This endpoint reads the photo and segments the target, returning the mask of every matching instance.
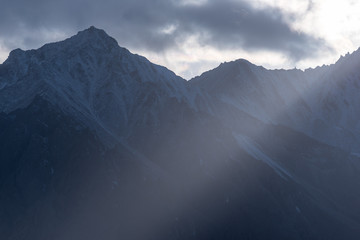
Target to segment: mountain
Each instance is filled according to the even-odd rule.
[[[341,58],[336,64],[303,71],[299,70],[268,70],[262,67],[256,66],[245,60],[239,60],[221,65],[217,68],[201,75],[193,80],[196,84],[222,102],[233,106],[266,123],[279,124],[284,125],[304,133],[322,142],[357,153],[359,149],[359,121],[360,113],[358,105],[360,99],[358,94],[360,74],[356,67],[360,65],[360,49],[351,55]]]
[[[172,72],[118,46],[117,42],[102,30],[91,27],[62,42],[47,44],[37,50],[23,51],[19,49],[12,51],[0,68],[0,233],[1,239],[265,239],[357,239],[360,233],[360,200],[359,97],[357,93],[360,79],[360,50],[341,58],[336,64],[305,70],[268,70],[242,59],[226,63],[187,82]]]

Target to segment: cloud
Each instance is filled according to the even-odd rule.
[[[314,56],[326,45],[325,41],[302,32],[293,30],[286,15],[281,9],[276,7],[258,8],[246,1],[234,0],[203,0],[199,1],[191,0],[109,0],[105,1],[89,0],[64,0],[60,1],[42,0],[15,0],[9,1],[0,8],[0,42],[9,50],[17,47],[28,48],[36,48],[49,41],[60,40],[64,35],[68,36],[91,25],[104,29],[111,35],[115,37],[122,46],[136,50],[163,54],[170,50],[180,49],[189,38],[196,38],[200,46],[209,46],[223,51],[244,49],[249,52],[264,51],[272,51],[286,55],[291,60],[296,61]]]
[[[244,48],[250,51],[267,50],[276,51],[285,53],[295,60],[312,56],[317,53],[318,49],[325,45],[325,41],[297,31],[293,30],[286,21],[282,11],[278,8],[256,9],[246,2],[232,1],[210,1],[206,5],[196,8],[192,8],[182,9],[182,16],[181,21],[186,25],[184,31],[190,28],[193,33],[200,32],[201,36],[199,40],[205,44],[211,45],[221,49],[229,49]]]

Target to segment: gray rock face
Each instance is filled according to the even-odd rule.
[[[357,91],[359,78],[359,51],[342,58],[334,65],[304,71],[296,70],[280,70],[270,71],[243,60],[226,63],[188,82],[177,76],[172,72],[122,48],[102,30],[91,27],[62,42],[48,44],[39,49],[30,51],[14,50],[0,68],[0,239],[7,239],[218,239],[357,239],[360,234],[360,203],[359,97]]]

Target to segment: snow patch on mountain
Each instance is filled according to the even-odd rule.
[[[259,145],[247,136],[239,134],[233,134],[239,145],[242,148],[251,156],[256,159],[262,161],[268,165],[281,177],[286,180],[289,178],[292,178],[292,175],[285,169],[268,156],[261,150]]]

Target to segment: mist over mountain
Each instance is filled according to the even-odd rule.
[[[335,64],[306,70],[268,70],[242,59],[226,63],[189,81],[183,79],[164,67],[153,64],[144,57],[130,53],[102,30],[91,27],[61,42],[47,44],[36,50],[13,50],[0,68],[0,239],[110,239],[357,239],[360,234],[360,79],[360,50],[339,59]]]

